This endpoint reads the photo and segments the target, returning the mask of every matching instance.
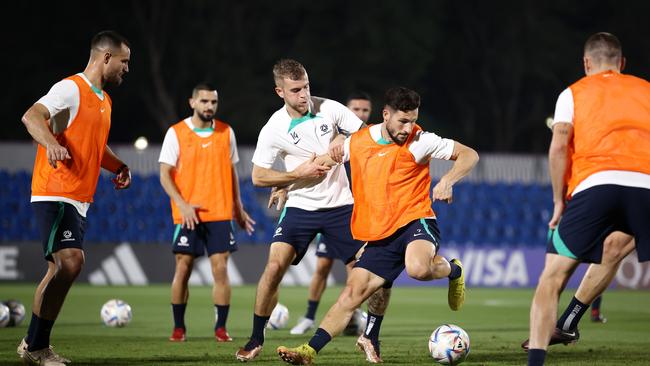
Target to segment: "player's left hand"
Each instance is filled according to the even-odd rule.
[[[240,227],[246,231],[248,235],[252,235],[254,231],[254,226],[256,223],[243,208],[235,211],[235,220]]]
[[[276,209],[279,211],[283,209],[287,199],[288,191],[288,187],[273,187],[271,194],[269,198],[268,205],[267,207],[270,208],[274,205],[276,205]]]
[[[448,203],[452,203],[453,196],[453,192],[452,185],[447,182],[441,179],[434,187],[432,191],[432,197],[433,201],[439,200],[444,201]]]
[[[342,162],[344,153],[344,143],[346,136],[341,134],[339,134],[331,141],[327,151],[329,155],[335,162],[340,163]]]
[[[131,181],[131,174],[128,166],[124,165],[116,174],[115,178],[112,179],[112,181],[116,190],[126,189],[130,187]]]

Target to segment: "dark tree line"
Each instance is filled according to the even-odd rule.
[[[369,92],[376,103],[372,119],[379,123],[382,92],[390,86],[403,85],[419,91],[423,97],[419,121],[424,127],[486,151],[511,152],[544,152],[550,138],[543,121],[553,113],[556,97],[565,87],[582,76],[581,46],[592,32],[607,30],[621,37],[631,74],[648,77],[650,50],[645,45],[650,27],[645,19],[650,10],[650,2],[482,1],[328,1],[324,2],[284,1],[222,1],[122,0],[91,5],[78,1],[7,4],[2,13],[3,27],[17,22],[26,26],[8,28],[7,51],[3,59],[7,87],[0,104],[10,117],[1,131],[2,140],[29,138],[19,122],[21,114],[58,79],[83,69],[87,60],[87,42],[96,31],[109,28],[118,30],[133,42],[131,71],[122,87],[109,89],[115,103],[111,141],[130,142],[141,135],[160,142],[167,128],[190,113],[187,102],[192,86],[201,81],[212,81],[220,91],[220,116],[235,127],[240,144],[255,144],[258,131],[281,102],[273,90],[271,67],[279,57],[298,58],[308,68],[313,94],[343,101],[348,93],[359,89]]]

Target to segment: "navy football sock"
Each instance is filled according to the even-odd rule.
[[[316,301],[308,300],[308,306],[307,311],[305,317],[306,318],[313,320],[315,320],[315,315],[320,301]]]
[[[310,340],[308,344],[318,353],[326,344],[330,342],[332,338],[330,334],[322,328],[318,328],[314,335]]]
[[[451,268],[451,269],[450,273],[448,277],[450,280],[454,280],[460,277],[462,273],[462,270],[460,266],[459,266],[455,263],[450,261],[449,263]]]
[[[572,331],[576,329],[579,322],[581,318],[584,314],[588,307],[588,305],[582,303],[573,297],[569,305],[564,312],[557,322],[556,327],[565,331]]]
[[[225,327],[229,311],[229,305],[215,305],[217,316],[217,320],[215,326],[215,330],[218,328]]]
[[[529,349],[528,352],[528,366],[540,366],[544,365],[545,358],[546,354],[546,350],[540,349]]]
[[[261,316],[254,314],[253,324],[253,328],[251,338],[257,341],[262,346],[264,342],[264,330],[268,321],[270,317],[268,316]]]
[[[50,334],[55,320],[49,320],[37,317],[36,322],[33,333],[32,342],[28,346],[28,350],[30,352],[42,349],[49,347],[50,341]]]
[[[177,328],[181,328],[185,329],[184,316],[187,304],[172,304],[173,317],[174,323],[174,327]]]
[[[364,336],[369,339],[377,341],[378,340],[381,324],[383,320],[384,315],[378,315],[368,311],[366,330],[365,328]]]

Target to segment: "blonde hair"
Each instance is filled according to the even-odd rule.
[[[306,70],[302,64],[295,60],[291,59],[281,59],[276,62],[273,68],[273,74],[276,85],[280,83],[283,79],[287,78],[291,80],[299,80],[303,78],[306,74]]]

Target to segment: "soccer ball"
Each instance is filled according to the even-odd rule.
[[[8,300],[3,303],[9,308],[10,312],[10,320],[7,326],[12,327],[17,326],[21,324],[25,317],[25,307],[20,301],[11,299],[13,300]]]
[[[0,327],[5,327],[9,324],[11,316],[9,307],[8,307],[2,303],[0,303]]]
[[[468,356],[470,349],[470,340],[468,335],[461,327],[451,324],[445,324],[438,327],[431,335],[429,339],[428,345],[431,356],[440,364],[449,365],[456,365],[464,361]]]
[[[343,334],[349,336],[358,336],[362,334],[365,328],[367,321],[368,314],[360,309],[356,309],[353,314],[348,324],[344,330],[343,329]]]
[[[126,325],[130,322],[132,318],[132,314],[131,307],[125,302],[121,300],[117,299],[111,299],[103,305],[100,313],[103,323],[108,326],[113,327],[122,327]]]
[[[273,310],[267,324],[267,329],[281,329],[286,327],[289,321],[289,311],[287,307],[279,303],[278,303]]]

